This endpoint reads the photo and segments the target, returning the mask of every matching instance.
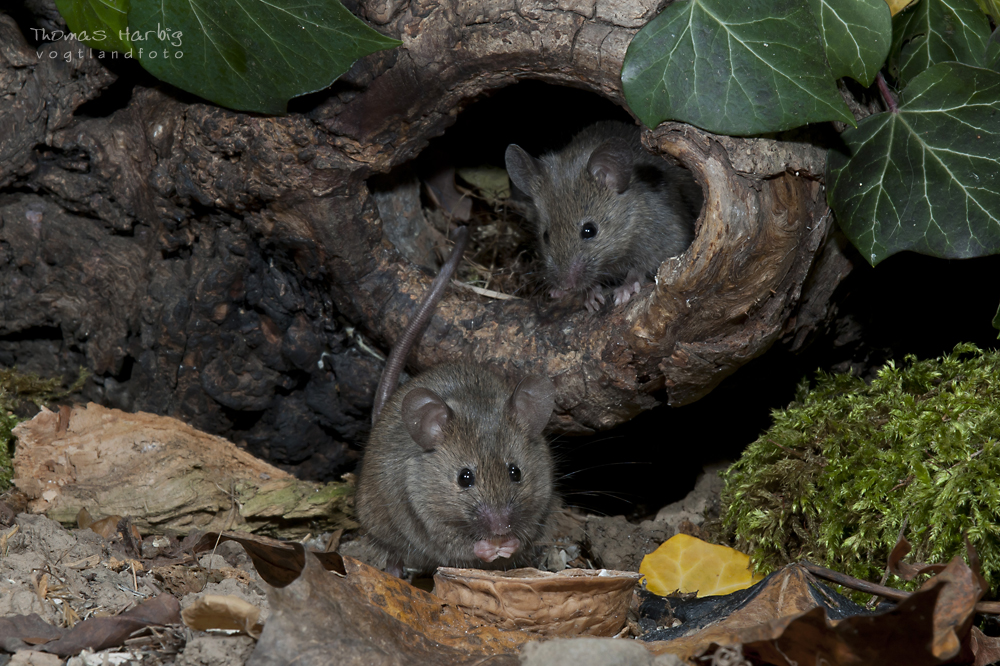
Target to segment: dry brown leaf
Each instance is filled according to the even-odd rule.
[[[890,553],[887,562],[887,569],[893,574],[907,581],[913,580],[916,576],[927,573],[935,574],[945,570],[946,564],[906,563],[901,561],[911,550],[911,546],[906,538],[900,535],[895,546]]]
[[[111,515],[95,521],[84,506],[77,514],[77,524],[79,528],[89,529],[108,541],[116,537],[122,538],[123,542],[130,543],[141,542],[141,536],[137,528],[128,518],[117,515]],[[132,537],[130,542],[128,538],[129,533]]]
[[[635,572],[573,569],[554,573],[527,568],[504,572],[440,567],[434,577],[434,595],[463,611],[504,629],[517,629],[534,632],[547,636],[614,636],[626,624],[629,601],[640,575]]]
[[[981,594],[975,575],[959,558],[955,558],[942,573],[930,580],[919,590],[892,610],[878,615],[849,617],[834,625],[826,618],[822,609],[816,609],[791,620],[774,623],[775,634],[744,644],[744,654],[780,666],[802,663],[859,664],[878,664],[884,666],[935,666],[950,662],[969,663],[972,652],[970,628],[976,602]]]
[[[834,625],[826,616],[825,609],[817,608],[792,618],[783,618],[763,626],[756,632],[749,632],[743,645],[744,655],[763,662],[780,666],[793,666],[805,658],[811,663],[848,664],[878,664],[882,666],[927,666],[943,663],[928,650],[926,641],[933,632],[932,619],[937,590],[924,595],[911,597],[890,612],[876,616],[854,616]]]
[[[960,558],[955,558],[942,573],[927,581],[920,589],[889,612],[876,615],[855,615],[835,623],[829,620],[824,608],[816,605],[808,590],[813,580],[801,566],[792,565],[767,579],[757,594],[724,620],[685,637],[647,644],[656,653],[668,652],[687,660],[702,656],[720,645],[743,645],[743,654],[755,662],[783,666],[806,663],[849,664],[877,664],[881,666],[936,666],[960,657],[956,664],[972,661],[973,649],[970,629],[976,603],[982,592],[975,575]],[[981,644],[984,653],[993,646],[985,642]]]
[[[77,624],[68,630],[49,625],[36,615],[0,618],[0,648],[9,652],[27,648],[27,641],[32,639],[41,651],[64,656],[74,655],[87,648],[96,651],[122,644],[136,630],[149,625],[165,625],[179,622],[179,604],[176,598],[168,594],[162,594],[114,617],[93,617]]]
[[[81,529],[85,529],[91,526],[94,522],[94,521],[86,506],[80,508],[77,514],[77,527]]]
[[[972,666],[987,666],[1000,660],[1000,638],[987,636],[977,627],[973,627],[970,633],[969,642],[971,650],[975,657]]]
[[[214,629],[241,631],[255,638],[259,638],[263,625],[258,622],[260,614],[260,608],[235,596],[223,595],[204,595],[181,612],[181,618],[185,625],[192,629],[204,631]]]
[[[269,603],[272,613],[265,626],[250,662],[256,666],[285,666],[293,653],[297,666],[327,665],[331,663],[402,664],[409,666],[472,666],[488,660],[489,666],[516,666],[520,662],[515,652],[528,637],[520,632],[501,632],[493,627],[477,627],[470,618],[447,606],[431,595],[350,558],[344,558],[346,577],[327,571],[311,553],[305,559],[305,567],[300,578],[283,588],[268,588]]]
[[[276,587],[285,586],[298,578],[303,568],[305,550],[302,545],[295,542],[286,542],[262,536],[239,533],[224,533],[208,532],[203,535],[193,547],[194,552],[202,552],[214,549],[219,542],[226,540],[233,541],[242,545],[252,561],[257,572],[265,582]],[[341,573],[345,573],[343,561],[340,555],[334,552],[313,552],[323,567]]]
[[[962,646],[962,641],[967,638],[975,615],[975,605],[985,591],[981,586],[978,577],[966,564],[960,556],[956,556],[941,573],[926,581],[915,595],[941,589],[933,615],[933,637],[931,647],[932,653],[938,658],[944,660],[950,659],[958,654]]]

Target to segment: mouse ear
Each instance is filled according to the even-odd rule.
[[[620,138],[612,138],[603,142],[594,150],[588,162],[588,170],[598,183],[620,194],[628,187],[631,177],[634,159],[632,149],[626,141]]]
[[[537,435],[542,431],[548,422],[554,407],[555,387],[549,378],[536,375],[528,375],[520,381],[510,398],[509,402],[510,408],[516,419],[526,425],[532,435]]]
[[[526,194],[533,195],[536,186],[541,177],[543,166],[541,162],[531,156],[519,146],[515,144],[510,144],[505,153],[505,162],[508,175],[516,187]]]
[[[402,401],[401,408],[402,420],[411,438],[426,451],[432,451],[442,439],[445,427],[452,414],[451,410],[445,402],[431,390],[424,388],[416,388],[407,393]]]

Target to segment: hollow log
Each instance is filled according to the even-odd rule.
[[[366,340],[385,351],[400,334],[432,275],[408,261],[388,239],[366,181],[413,159],[477,97],[527,79],[589,90],[625,107],[618,73],[630,38],[663,4],[652,0],[366,0],[348,8],[404,45],[362,59],[330,89],[295,102],[286,117],[267,117],[221,109],[158,83],[136,67],[78,46],[31,43],[27,23],[54,20],[47,14],[0,15],[0,126],[13,128],[0,136],[0,363],[50,375],[90,368],[86,398],[108,406],[175,416],[212,433],[225,434],[253,453],[305,477],[324,479],[358,456],[348,444],[362,441],[381,362],[364,351]],[[851,267],[830,237],[831,223],[822,180],[825,153],[807,143],[716,136],[686,125],[669,123],[643,133],[646,147],[689,168],[706,194],[695,240],[684,254],[664,260],[652,285],[624,306],[594,314],[552,308],[542,297],[496,301],[460,289],[449,291],[409,360],[412,371],[459,359],[486,364],[513,375],[534,372],[552,376],[558,392],[551,430],[576,434],[611,428],[665,400],[674,406],[693,402],[782,337],[795,349],[827,315],[830,294]]]

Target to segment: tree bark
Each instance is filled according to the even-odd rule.
[[[86,365],[94,375],[85,397],[109,406],[176,416],[200,428],[229,436],[253,453],[310,478],[324,478],[357,456],[346,443],[362,441],[381,363],[354,344],[360,331],[386,351],[400,334],[432,276],[404,259],[386,236],[365,180],[413,159],[478,95],[526,79],[584,88],[625,106],[618,75],[630,37],[660,9],[660,1],[367,0],[352,9],[403,46],[362,59],[330,89],[303,102],[304,111],[269,118],[220,109],[150,81],[133,66],[106,66],[96,53],[59,43],[34,48],[10,16],[0,14],[0,126],[16,128],[0,137],[0,363],[51,374]],[[822,180],[825,154],[809,144],[715,136],[685,125],[666,124],[644,134],[646,146],[690,168],[705,191],[706,202],[692,247],[661,265],[655,285],[624,306],[597,314],[557,311],[542,299],[493,301],[459,289],[447,294],[410,359],[415,371],[462,358],[517,375],[535,371],[552,377],[558,391],[553,430],[579,434],[616,426],[665,399],[676,406],[696,400],[784,335],[797,347],[826,315],[830,293],[851,267],[834,243]],[[113,85],[113,71],[139,79],[120,108],[98,118],[75,112]]]

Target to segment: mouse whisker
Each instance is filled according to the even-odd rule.
[[[557,480],[562,480],[574,477],[578,474],[589,471],[599,469],[604,469],[617,466],[644,465],[653,465],[654,463],[647,461],[626,461],[622,462],[604,463],[566,473],[558,477]]]

